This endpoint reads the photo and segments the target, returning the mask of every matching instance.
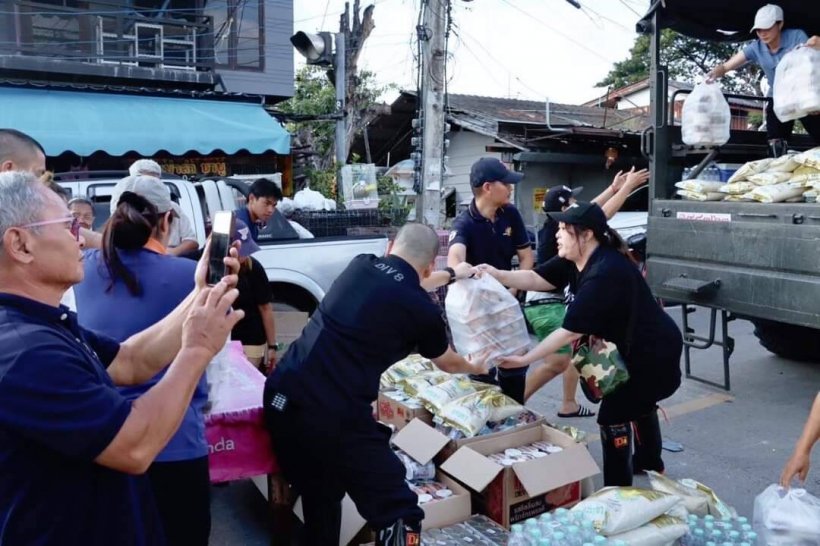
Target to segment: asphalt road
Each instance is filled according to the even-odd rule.
[[[693,478],[713,488],[724,501],[735,507],[740,515],[752,516],[755,496],[776,480],[802,428],[814,397],[820,388],[820,365],[789,361],[770,354],[757,343],[751,323],[734,320],[728,329],[737,342],[731,361],[732,392],[686,379],[677,393],[661,404],[670,419],[668,423],[661,422],[664,438],[683,444],[684,451],[677,453],[663,452],[668,475],[673,478]],[[227,486],[213,488],[211,545],[268,545],[270,540],[263,498],[250,482],[237,482]],[[601,465],[601,450],[594,418],[559,419],[555,417],[560,401],[560,383],[555,381],[533,397],[528,405],[554,422],[573,425],[589,433],[589,450]],[[722,363],[720,349],[711,349],[692,352],[693,371],[715,381],[722,381]],[[813,467],[805,487],[816,495],[820,495],[820,448],[814,451]],[[707,327],[707,314],[699,312],[689,319],[699,332]],[[669,308],[670,314],[678,320],[681,311],[677,308]],[[646,485],[645,477],[637,477],[636,485]],[[584,398],[579,389],[578,400]]]

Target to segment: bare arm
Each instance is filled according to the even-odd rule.
[[[123,472],[135,474],[143,473],[177,430],[190,403],[195,389],[211,358],[220,350],[232,328],[245,314],[241,311],[232,311],[231,305],[238,295],[238,291],[221,282],[212,288],[204,288],[191,304],[182,333],[182,347],[161,380],[133,403],[129,414],[120,430],[111,442],[95,460],[98,464]]]
[[[820,50],[820,36],[816,35],[813,35],[807,40],[806,45],[815,49],[816,49]]]
[[[429,292],[446,285],[450,282],[450,276],[449,272],[442,270],[438,271],[433,271],[428,277],[424,278],[420,281],[422,288]],[[455,279],[458,280],[470,277],[473,273],[473,269],[471,265],[465,262],[462,262],[453,267],[454,271],[456,274]]]
[[[484,359],[473,362],[464,358],[448,347],[445,353],[439,357],[431,359],[436,366],[443,371],[450,373],[464,373],[481,375],[487,373],[488,369]]]
[[[781,475],[780,484],[785,487],[789,487],[792,480],[796,475],[802,481],[806,480],[810,466],[810,454],[813,447],[820,439],[820,392],[816,397],[801,436],[795,446],[794,451],[789,460],[786,464]]]
[[[85,241],[84,248],[102,248],[102,235],[92,230],[84,228],[80,228],[80,234]]]
[[[197,241],[189,240],[183,240],[180,244],[174,247],[167,248],[167,254],[176,256],[180,256],[186,254],[196,251],[198,249],[198,245]]]
[[[637,172],[633,167],[630,171],[624,174],[622,180],[614,181],[611,187],[615,187],[615,193],[601,208],[609,220],[620,210],[624,203],[631,193],[643,185],[647,183],[650,175],[648,169],[643,169]]]
[[[744,53],[740,51],[725,62],[713,68],[707,75],[706,82],[712,82],[724,76],[729,72],[738,68],[746,64],[747,60]]]
[[[460,242],[455,244],[451,245],[448,251],[447,267],[455,268],[459,264],[466,261],[466,246]]]
[[[532,248],[528,246],[527,248],[517,249],[517,254],[519,262],[519,270],[532,270],[534,266],[534,257],[533,253]]]
[[[277,341],[273,308],[273,303],[268,303],[259,306],[260,313],[266,337],[267,343],[269,345],[267,353],[268,358],[267,363],[268,369],[272,369],[276,362],[276,352],[269,347],[275,345]]]
[[[522,356],[514,356],[500,357],[503,363],[500,367],[507,368],[514,368],[526,366],[545,357],[554,353],[562,347],[573,342],[582,336],[582,334],[572,332],[563,328],[558,328],[534,348]],[[564,372],[562,368],[558,373]]]
[[[495,278],[505,286],[522,290],[541,291],[552,291],[557,288],[545,280],[539,275],[532,270],[523,270],[511,271],[499,270],[486,264],[482,264],[476,268],[478,274],[489,274]]]

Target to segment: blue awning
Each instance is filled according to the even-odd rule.
[[[42,144],[48,156],[58,156],[67,150],[84,157],[100,150],[114,156],[120,156],[132,151],[144,156],[151,156],[162,149],[176,156],[191,151],[207,154],[220,150],[230,155],[242,149],[255,154],[271,151],[284,155],[290,152],[290,136],[278,121],[267,113],[260,104],[183,98],[176,98],[28,88],[0,87],[0,127],[17,129],[30,135]]]

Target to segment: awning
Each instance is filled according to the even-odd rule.
[[[151,156],[162,149],[176,156],[191,151],[207,154],[220,150],[228,154],[243,150],[256,154],[271,151],[284,155],[290,152],[290,136],[280,123],[266,112],[260,104],[211,100],[10,87],[0,87],[0,127],[17,129],[30,135],[42,144],[48,156],[56,156],[68,151],[84,157],[100,150],[114,156],[120,156],[132,151],[144,156]]]

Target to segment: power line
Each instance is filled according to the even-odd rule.
[[[620,0],[618,1],[628,9],[633,12],[636,16],[641,17],[643,16],[633,8],[624,0]]]

